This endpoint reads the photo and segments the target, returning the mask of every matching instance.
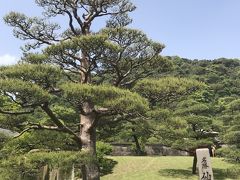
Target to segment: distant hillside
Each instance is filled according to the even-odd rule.
[[[214,60],[190,60],[185,58],[175,57],[167,57],[173,62],[175,66],[174,70],[171,74],[175,76],[193,78],[204,82],[210,86],[210,88],[213,92],[215,98],[218,98],[228,96],[240,96],[240,78],[239,80],[240,72],[240,59],[230,59],[222,58]]]

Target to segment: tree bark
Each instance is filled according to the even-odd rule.
[[[94,106],[93,103],[89,102],[85,102],[82,106],[84,112],[85,113],[80,115],[80,123],[81,125],[80,136],[82,143],[82,150],[88,151],[93,158],[96,159],[96,114],[94,110]],[[96,162],[91,162],[91,163],[83,165],[82,168],[82,172],[83,180],[99,180],[100,178],[99,168]]]
[[[96,118],[96,114],[93,103],[89,101],[85,101],[82,105],[81,109],[83,113],[80,114],[80,132],[79,136],[81,140],[82,146],[82,150],[88,151],[93,158],[97,160],[96,151],[96,123],[97,119]],[[100,180],[100,170],[96,161],[88,164],[86,164],[81,167],[82,175],[82,179],[85,180]],[[80,81],[83,84],[87,83],[91,83],[91,73],[89,72],[90,62],[86,53],[83,50],[82,55],[81,65],[82,67],[80,72],[81,76]],[[84,22],[82,27],[81,28],[83,37],[89,34],[90,34],[90,27],[91,23]]]
[[[136,131],[133,127],[132,129],[133,135],[132,135],[135,142],[136,148],[136,153],[139,157],[140,156],[144,155],[144,153],[142,149],[141,148],[138,138],[135,133]]]
[[[197,160],[196,149],[194,152],[193,164],[192,169],[192,174],[196,174],[197,166]]]

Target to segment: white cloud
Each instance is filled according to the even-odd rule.
[[[10,54],[6,54],[4,55],[0,55],[0,65],[12,65],[17,63],[18,59],[16,56],[8,55]]]

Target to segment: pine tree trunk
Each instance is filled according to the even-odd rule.
[[[96,155],[96,121],[97,121],[96,117],[96,113],[94,110],[94,105],[91,101],[87,101],[82,104],[82,109],[84,113],[85,114],[80,114],[80,123],[81,127],[80,132],[80,136],[79,134],[82,144],[82,150],[84,150],[88,151],[93,158],[97,158]],[[82,173],[82,179],[85,180],[100,180],[100,171],[98,165],[95,163],[91,163],[89,164],[83,165],[81,169]],[[90,65],[89,58],[88,60],[88,56],[83,50],[82,54],[81,67],[81,79],[80,79],[82,84],[89,83],[91,83],[91,73],[88,72]],[[84,36],[90,34],[90,25],[92,24],[85,24],[85,27],[82,28],[82,35]]]
[[[80,136],[82,143],[82,150],[84,150],[88,151],[93,158],[96,158],[96,124],[95,126],[96,120],[96,115],[94,111],[94,105],[90,102],[86,102],[83,104],[83,108],[84,114],[81,114],[80,117],[81,127]],[[97,164],[93,162],[94,163],[87,164],[82,167],[82,172],[83,180],[99,180],[100,178],[99,168]]]
[[[132,127],[133,136],[132,134],[136,147],[136,155],[140,156],[144,155],[144,152],[141,148],[138,138],[135,133],[137,131],[133,128]]]
[[[197,166],[197,159],[196,150],[194,153],[193,165],[192,168],[192,174],[196,174]]]

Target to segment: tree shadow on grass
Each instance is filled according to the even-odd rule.
[[[188,179],[194,175],[192,174],[191,170],[179,169],[163,169],[158,172],[162,175],[161,176],[171,177],[175,178]]]
[[[239,169],[231,168],[232,169],[227,169],[213,168],[214,179],[220,180],[224,180],[228,178],[233,179],[237,179],[235,180],[239,179],[240,171]]]
[[[214,179],[220,180],[224,180],[228,178],[233,179],[239,179],[240,171],[238,168],[227,169],[213,168]],[[161,176],[177,178],[186,179],[188,179],[193,176],[193,175],[190,168],[186,170],[184,169],[163,169],[158,172],[161,174]]]

